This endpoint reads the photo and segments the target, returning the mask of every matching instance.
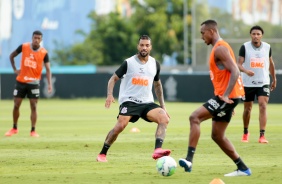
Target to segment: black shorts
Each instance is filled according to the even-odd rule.
[[[39,85],[40,84],[32,84],[22,83],[17,81],[15,85],[15,88],[13,93],[14,97],[25,98],[27,96],[29,98],[38,99],[40,94]]]
[[[121,104],[119,108],[119,115],[128,116],[132,116],[132,119],[131,117],[130,122],[134,123],[135,122],[141,117],[143,119],[148,122],[152,122],[151,121],[147,119],[147,113],[151,110],[157,108],[161,108],[160,106],[154,103],[143,104],[139,104],[132,102],[125,102]]]
[[[256,99],[260,96],[265,96],[269,97],[270,95],[270,90],[269,85],[265,85],[261,87],[244,87],[245,93],[245,97],[243,99],[244,102],[250,102],[255,100],[255,97],[257,97]]]
[[[217,95],[209,100],[204,104],[203,105],[210,113],[213,116],[212,120],[217,121],[226,122],[230,122],[234,108],[236,107],[239,102],[239,99],[231,99],[235,102],[232,104],[228,104],[222,100],[221,101]]]

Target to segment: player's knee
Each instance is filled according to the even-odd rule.
[[[158,122],[161,123],[166,124],[166,126],[169,122],[169,117],[167,115],[159,117]]]
[[[20,105],[19,104],[15,104],[14,106],[14,110],[19,110],[20,109]]]
[[[247,107],[244,109],[245,113],[246,113],[250,114],[252,110],[252,107]]]
[[[201,123],[199,122],[199,118],[194,114],[192,113],[189,117],[190,125],[197,124]]]
[[[213,133],[211,135],[212,140],[217,143],[218,142],[222,141],[223,140],[223,136],[219,134]]]

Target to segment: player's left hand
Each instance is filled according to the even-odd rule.
[[[234,102],[234,101],[230,99],[226,96],[221,96],[219,95],[220,100],[221,100],[229,104],[235,103]]]
[[[235,114],[235,110],[232,111],[232,116],[236,115]]]
[[[52,90],[52,85],[49,85],[48,88],[48,93],[51,94]]]
[[[276,80],[274,81],[272,81],[270,89],[272,92],[276,87]]]
[[[107,95],[107,100],[106,98],[105,106],[108,110],[109,107],[110,109],[111,103],[115,103],[115,99],[114,99],[113,95]]]

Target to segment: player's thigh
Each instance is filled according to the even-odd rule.
[[[124,128],[127,126],[132,116],[129,116],[119,115],[117,121],[116,126],[118,126]]]
[[[190,114],[189,119],[191,121],[197,121],[201,122],[211,118],[213,117],[211,113],[208,109],[208,108],[204,106],[201,106],[198,108]]]
[[[229,123],[227,122],[223,122],[213,121],[212,124],[212,134],[213,138],[215,136],[220,137],[224,137],[226,129]]]
[[[157,108],[151,109],[147,114],[146,116],[148,120],[153,121],[151,122],[162,123],[168,123],[169,119],[169,118],[164,110],[165,109],[163,109],[159,107]]]

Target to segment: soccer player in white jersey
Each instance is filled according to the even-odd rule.
[[[138,46],[137,44],[138,53],[125,60],[108,81],[107,94],[107,98],[105,104],[105,108],[110,108],[111,104],[115,102],[113,95],[113,90],[116,82],[121,78],[121,82],[119,90],[119,113],[117,118],[117,122],[113,128],[107,135],[101,151],[98,155],[96,159],[99,162],[107,162],[106,156],[109,148],[117,138],[120,133],[125,129],[129,122],[135,123],[140,117],[148,122],[153,122],[157,123],[157,127],[155,135],[155,149],[152,156],[153,159],[157,159],[161,157],[170,155],[170,150],[161,148],[165,137],[167,125],[168,125],[170,117],[166,111],[161,80],[159,76],[160,72],[160,65],[154,58],[150,56],[150,53],[152,46],[150,37],[146,35],[142,35],[139,39]],[[152,87],[154,87],[156,96],[159,102],[159,105],[154,102]]]
[[[266,127],[267,119],[267,106],[269,99],[270,91],[273,91],[276,87],[277,79],[276,81],[275,67],[274,62],[272,56],[271,47],[268,43],[261,41],[264,33],[263,29],[259,26],[253,26],[250,30],[251,41],[244,43],[241,47],[239,53],[238,64],[241,74],[245,91],[244,106],[243,119],[244,129],[244,133],[242,137],[242,142],[248,142],[250,134],[248,130],[251,114],[253,103],[256,96],[259,106],[259,112],[260,134],[258,142],[261,143],[268,143],[264,135]],[[269,74],[271,74],[272,82],[270,86],[270,78]]]

